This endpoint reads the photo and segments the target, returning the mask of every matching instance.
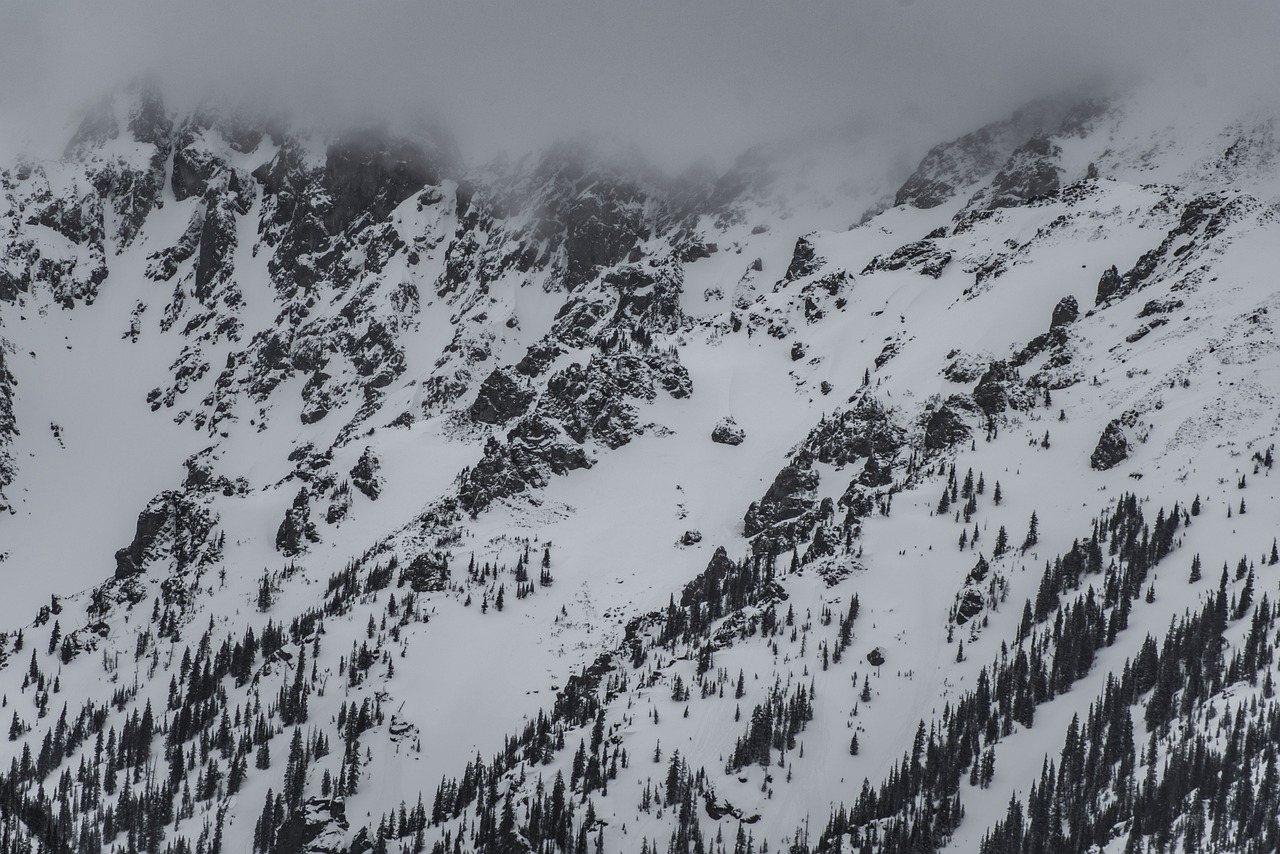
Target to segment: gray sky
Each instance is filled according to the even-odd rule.
[[[443,117],[472,161],[506,148],[518,153],[582,129],[609,131],[634,140],[666,167],[676,167],[704,153],[723,157],[754,141],[816,124],[860,119],[916,129],[908,145],[922,148],[1007,112],[1020,101],[1093,71],[1142,71],[1193,91],[1204,84],[1277,88],[1280,3],[1237,0],[854,0],[842,3],[667,0],[433,3],[231,2],[174,3],[126,1],[118,4],[0,4],[0,155],[25,146],[54,151],[65,140],[74,109],[141,70],[157,70],[175,91],[267,97],[328,118],[428,110]]]

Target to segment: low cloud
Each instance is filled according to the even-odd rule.
[[[78,107],[143,71],[157,72],[177,98],[193,100],[213,92],[233,100],[261,100],[327,121],[427,112],[441,117],[474,162],[504,149],[516,154],[583,130],[605,131],[631,140],[670,168],[704,155],[723,157],[757,141],[851,121],[909,132],[912,151],[1002,115],[1023,101],[1094,75],[1135,76],[1167,80],[1173,92],[1276,91],[1280,68],[1273,46],[1280,35],[1280,12],[1272,2],[981,0],[852,0],[842,3],[647,0],[643,2],[263,3],[232,2],[10,5],[0,12],[0,154],[26,147],[56,152]]]

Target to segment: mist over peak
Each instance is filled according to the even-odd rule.
[[[1280,31],[1272,4],[1164,2],[1015,3],[1002,0],[787,4],[744,2],[593,4],[584,2],[379,4],[218,2],[180,5],[134,0],[110,5],[9,6],[0,33],[0,150],[56,151],[66,142],[69,117],[100,93],[147,71],[161,80],[170,103],[192,105],[211,98],[320,124],[357,124],[404,115],[428,114],[451,128],[469,162],[482,162],[504,150],[516,156],[582,131],[608,132],[633,141],[657,163],[676,172],[702,156],[725,162],[756,142],[788,138],[813,126],[842,125],[855,117],[916,157],[936,141],[983,125],[1025,101],[1091,76],[1156,78],[1189,99],[1203,92],[1269,91],[1279,68],[1270,46]]]

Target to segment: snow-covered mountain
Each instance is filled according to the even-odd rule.
[[[616,140],[575,140],[522,160],[477,166],[433,125],[313,128],[214,103],[179,112],[142,82],[91,109],[58,161],[10,163],[0,175],[0,552],[10,626],[0,637],[0,690],[9,737],[0,748],[0,854],[12,852],[763,851],[1268,851],[1279,845],[1275,660],[1279,494],[1270,487],[1280,392],[1278,116],[1231,107],[1190,113],[1144,89],[1044,100],[932,150],[906,180],[892,168],[899,152],[854,131],[746,152],[729,171],[664,175]]]

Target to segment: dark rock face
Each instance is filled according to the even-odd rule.
[[[463,471],[459,477],[458,496],[459,504],[474,517],[500,499],[507,498],[527,490],[544,487],[552,474],[562,475],[576,469],[588,468],[594,464],[581,447],[565,440],[564,433],[555,422],[533,414],[519,421],[511,430],[505,443],[490,435],[487,441],[482,458],[472,467]]]
[[[1054,329],[1074,323],[1079,318],[1079,310],[1078,303],[1074,296],[1069,295],[1061,299],[1054,308],[1052,315],[1050,329]]]
[[[809,458],[801,456],[779,471],[769,488],[759,502],[753,502],[744,518],[744,536],[752,537],[771,527],[800,517],[814,506],[819,476],[813,469]]]
[[[232,259],[237,242],[236,222],[237,214],[235,208],[225,199],[221,198],[209,205],[201,227],[195,277],[195,295],[200,302],[208,304],[218,285],[230,282],[233,276]]]
[[[971,438],[971,429],[950,400],[934,410],[927,418],[924,434],[924,445],[927,451],[937,451],[952,447]]]
[[[504,424],[525,413],[536,394],[528,381],[511,368],[501,367],[494,369],[481,384],[475,400],[468,411],[474,420],[490,424]]]
[[[858,459],[879,456],[882,462],[896,454],[905,441],[903,429],[895,423],[885,408],[874,398],[863,395],[850,408],[824,418],[812,429],[802,444],[802,452],[821,462],[834,465],[846,465]]]
[[[975,388],[972,396],[974,401],[989,417],[1003,412],[1010,408],[1023,409],[1026,403],[1026,395],[1015,369],[1006,362],[999,360],[992,363]]]
[[[445,590],[451,578],[446,554],[431,552],[417,555],[403,571],[403,577],[415,592],[433,592]]]
[[[894,204],[923,208],[933,208],[949,200],[960,190],[994,171],[1007,161],[1013,153],[1035,135],[1053,131],[1062,124],[1064,116],[1072,113],[1073,105],[1047,100],[1032,104],[1014,113],[1009,120],[993,123],[950,142],[938,145],[929,151],[918,167],[897,192]]]
[[[16,231],[8,245],[4,276],[0,281],[0,291],[6,296],[29,292],[33,283],[42,282],[48,286],[56,301],[65,308],[72,308],[79,300],[89,305],[96,299],[100,286],[108,276],[105,246],[104,200],[96,186],[85,193],[79,183],[55,192],[43,170],[37,167],[26,173],[21,191],[26,198],[26,210],[13,218],[9,227]],[[22,225],[49,228],[66,240],[61,246],[51,246],[41,239],[38,227],[25,234]]]
[[[982,594],[975,589],[966,589],[961,595],[957,605],[954,619],[957,625],[963,625],[983,611],[984,603]]]
[[[702,598],[708,588],[717,589],[720,580],[729,576],[735,566],[723,546],[718,546],[705,569],[683,589],[680,601],[682,608],[706,600]]]
[[[1113,265],[1103,272],[1098,284],[1095,305],[1101,305],[1109,300],[1119,292],[1122,286],[1122,281],[1117,267]]]
[[[225,496],[242,495],[248,492],[248,481],[242,477],[233,480],[216,472],[213,465],[217,459],[212,446],[192,455],[183,462],[186,473],[181,487],[189,494],[209,494],[220,493]]]
[[[1059,165],[1062,150],[1042,133],[1037,133],[1013,153],[992,181],[986,204],[988,210],[1017,206],[1055,195],[1059,192],[1061,169]]]
[[[740,428],[731,416],[726,416],[719,421],[712,430],[711,437],[713,442],[734,446],[740,445],[745,440],[745,431]]]
[[[332,525],[337,523],[346,518],[352,508],[352,496],[349,488],[338,488],[332,497],[324,517],[326,523]]]
[[[979,555],[978,561],[968,574],[966,578],[966,583],[978,584],[986,580],[990,570],[989,564],[983,555]]]
[[[553,148],[538,166],[536,179],[542,183],[545,202],[538,229],[551,238],[553,248],[558,245],[564,248],[565,282],[571,289],[592,278],[601,267],[613,266],[625,260],[637,242],[648,237],[649,229],[642,211],[649,195],[641,183],[596,160],[586,148],[574,143]]]
[[[341,850],[345,850],[346,832],[350,829],[345,813],[345,802],[340,798],[327,798],[313,797],[307,799],[280,827],[276,833],[274,849],[278,854],[300,854],[307,852],[314,854],[337,854]]]
[[[863,275],[882,270],[891,271],[905,269],[913,269],[924,275],[937,279],[951,262],[952,254],[939,248],[933,240],[927,239],[907,244],[900,247],[888,256],[877,256],[863,269]]]
[[[1185,269],[1195,261],[1205,249],[1231,225],[1257,209],[1259,203],[1250,197],[1210,194],[1193,198],[1183,209],[1179,222],[1165,236],[1159,246],[1143,254],[1128,271],[1121,276],[1114,266],[1105,272],[1099,283],[1095,304],[1099,305],[1126,297],[1143,288],[1157,278],[1157,272],[1163,269],[1169,273]]]
[[[200,239],[203,232],[205,217],[205,208],[199,207],[194,211],[186,229],[174,245],[149,255],[146,276],[154,281],[167,281],[173,277],[181,264],[193,256],[200,243]]]
[[[1138,314],[1138,318],[1145,318],[1170,313],[1184,307],[1185,302],[1181,299],[1170,297],[1159,300],[1151,300],[1146,303],[1143,308]]]
[[[809,235],[804,235],[797,239],[789,265],[784,277],[789,282],[815,273],[826,261],[818,255]]]
[[[311,521],[309,496],[305,487],[299,490],[278,529],[275,542],[276,549],[286,556],[294,556],[304,551],[309,543],[319,542],[319,536],[315,524]]]
[[[193,196],[202,196],[214,175],[226,168],[226,164],[211,151],[204,137],[204,129],[189,121],[180,131],[176,139],[171,184],[175,199],[181,201]]]
[[[304,400],[304,406],[299,418],[303,424],[311,424],[319,422],[329,413],[336,403],[333,396],[330,392],[330,382],[333,376],[323,371],[316,371],[309,377],[302,390],[302,396]]]
[[[681,266],[668,264],[655,268],[636,264],[622,267],[604,276],[603,284],[618,291],[617,303],[611,326],[628,326],[634,330],[642,330],[647,334],[663,333],[670,334],[679,330],[686,322],[680,306],[680,298],[683,291],[683,274]]]
[[[1091,467],[1096,470],[1103,471],[1110,469],[1127,459],[1132,451],[1120,421],[1116,419],[1109,422],[1099,439],[1090,459]]]
[[[678,400],[691,394],[691,383],[687,370],[673,357],[665,353],[652,352],[644,356],[622,352],[611,357],[596,352],[585,367],[576,362],[555,373],[548,381],[546,391],[535,409],[540,417],[557,421],[574,441],[581,443],[591,437],[612,449],[628,442],[642,430],[634,402],[653,400],[659,387]]]
[[[0,511],[8,510],[8,503],[3,491],[13,481],[16,471],[12,456],[8,448],[18,431],[13,410],[13,397],[16,381],[6,364],[6,356],[4,347],[0,345]]]
[[[595,299],[584,296],[578,296],[565,301],[557,312],[553,322],[552,333],[555,337],[572,347],[584,347],[592,343],[597,331],[611,315],[610,306],[602,299]]]
[[[883,649],[880,647],[876,647],[867,654],[866,659],[868,663],[875,667],[880,667],[885,663],[886,659]]]
[[[891,462],[882,460],[874,454],[868,458],[863,470],[858,476],[857,483],[863,486],[871,488],[891,485],[893,479]]]
[[[102,163],[99,171],[93,177],[94,184],[105,192],[116,215],[116,241],[121,248],[131,244],[152,210],[163,206],[163,194],[166,166],[172,146],[173,126],[157,88],[150,83],[142,83],[130,112],[128,130],[140,145],[153,147],[146,167],[139,168],[119,158]]]
[[[537,377],[544,373],[554,360],[565,351],[555,339],[544,339],[529,346],[525,355],[515,367],[516,371],[527,377]]]
[[[438,165],[430,159],[423,147],[414,141],[393,139],[380,129],[350,136],[329,147],[324,170],[323,183],[330,200],[330,206],[322,217],[327,233],[336,235],[362,214],[366,213],[375,221],[384,220],[395,207],[428,184],[438,184],[441,177]]]
[[[381,492],[382,480],[380,473],[380,462],[369,447],[366,447],[350,472],[351,483],[362,493],[371,500],[377,500]]]
[[[179,574],[211,565],[221,558],[214,535],[216,522],[205,505],[192,500],[185,492],[172,490],[154,497],[139,515],[134,536],[130,544],[116,552],[115,579],[123,580],[146,571],[149,566],[160,561],[168,561],[173,572]]]

